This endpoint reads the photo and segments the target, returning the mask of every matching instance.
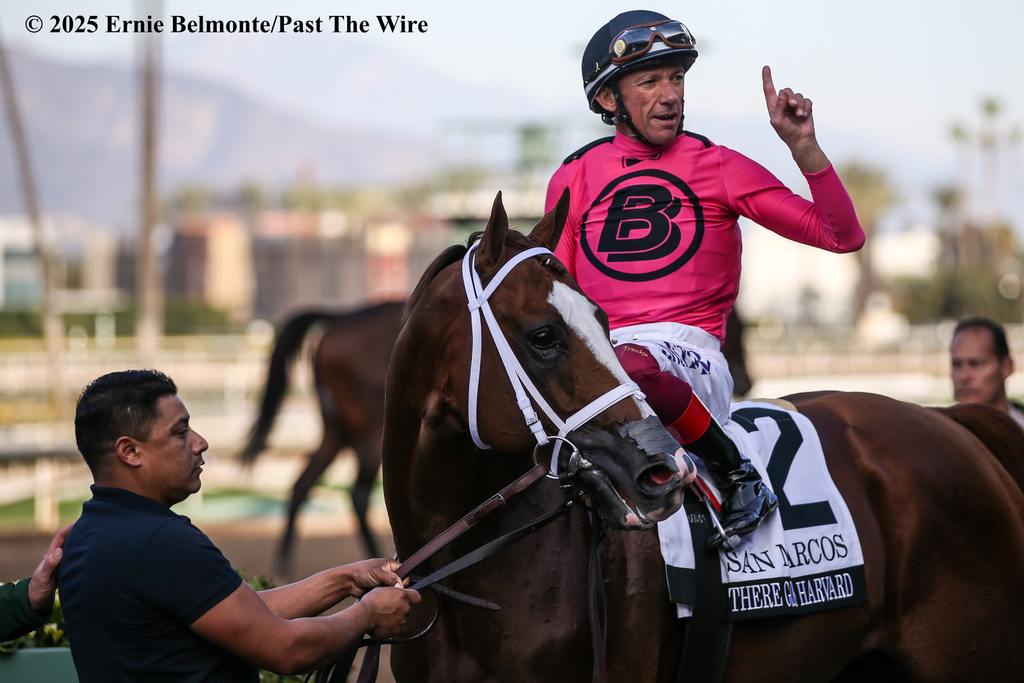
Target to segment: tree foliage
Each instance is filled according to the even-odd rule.
[[[855,321],[864,313],[869,296],[878,286],[872,266],[871,248],[872,238],[882,217],[899,199],[897,192],[888,178],[886,171],[861,161],[852,160],[842,164],[839,169],[839,174],[854,204],[858,218],[866,235],[865,245],[857,254],[857,260],[859,276],[852,307],[853,317]]]
[[[1022,307],[1019,297],[1015,299],[1007,298],[1000,293],[999,286],[1002,276],[998,271],[982,266],[962,266],[957,268],[937,272],[933,277],[897,278],[887,284],[893,298],[894,308],[905,316],[911,324],[928,323],[948,319],[959,319],[972,315],[982,315],[1006,322],[1022,322]]]

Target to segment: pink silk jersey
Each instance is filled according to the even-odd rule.
[[[726,320],[738,294],[742,246],[738,218],[742,215],[788,239],[842,254],[861,248],[865,237],[847,193],[833,167],[806,176],[815,203],[794,194],[761,165],[728,148],[711,143],[702,137],[684,132],[666,147],[652,148],[620,134],[588,146],[568,158],[552,177],[547,190],[546,212],[552,209],[567,186],[570,192],[569,218],[555,253],[573,275],[583,290],[608,313],[611,328],[654,322],[675,322],[698,327],[723,340]]]

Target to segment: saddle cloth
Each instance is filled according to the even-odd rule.
[[[719,560],[727,614],[732,620],[807,613],[862,603],[866,598],[863,558],[852,516],[829,474],[818,435],[807,417],[770,403],[749,401],[732,404],[732,420],[723,427],[779,498],[779,506],[754,533],[742,537],[734,549],[721,549]],[[693,615],[695,552],[706,553],[706,549],[693,547],[688,514],[679,513],[658,524],[661,549],[665,560],[670,599],[676,603],[679,618]],[[698,471],[713,489],[713,483],[702,463],[698,463]]]

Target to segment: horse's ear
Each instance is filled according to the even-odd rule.
[[[569,189],[566,187],[555,207],[544,216],[530,234],[531,238],[550,250],[554,251],[558,243],[568,217],[569,203]]]
[[[508,218],[502,202],[502,194],[499,190],[495,198],[489,220],[480,240],[476,264],[482,271],[497,267],[501,262],[509,227]]]

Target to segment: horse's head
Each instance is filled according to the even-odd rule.
[[[568,206],[568,193],[528,236],[510,230],[499,192],[479,242],[460,271],[449,254],[447,271],[439,262],[427,272],[410,301],[409,342],[415,333],[421,353],[433,353],[435,366],[432,412],[459,416],[454,422],[478,444],[494,450],[481,452],[481,458],[500,458],[533,453],[539,439],[527,425],[534,407],[547,436],[562,432],[588,463],[575,476],[575,481],[590,497],[608,523],[619,528],[645,528],[675,512],[681,504],[683,480],[673,455],[678,447],[639,394],[618,361],[609,340],[607,319],[603,311],[583,294],[561,263],[546,251],[524,258],[523,252],[539,247],[554,249],[564,225]],[[491,315],[522,373],[536,389],[515,390],[509,375],[518,373],[501,355],[486,319]],[[465,269],[475,267],[486,296],[464,284]],[[473,326],[479,339],[478,362],[473,362]],[[430,326],[415,323],[419,315],[434,320]],[[477,325],[471,322],[474,306],[482,312]],[[475,381],[473,365],[480,366]]]

